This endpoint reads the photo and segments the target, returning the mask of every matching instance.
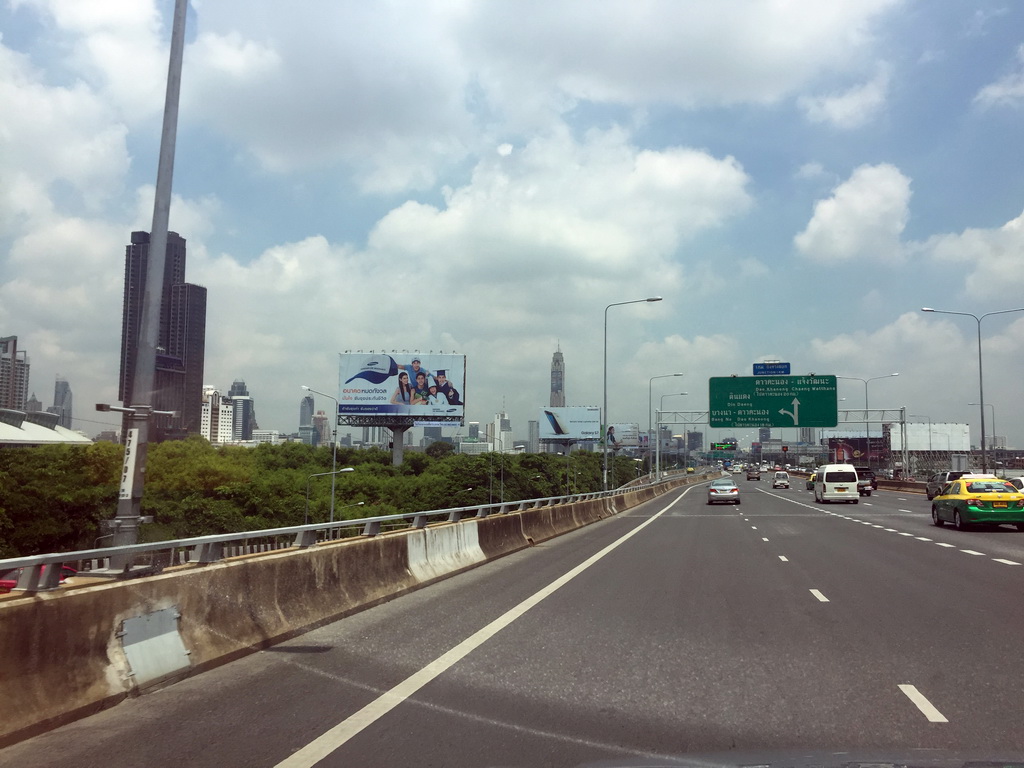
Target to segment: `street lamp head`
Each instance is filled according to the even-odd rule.
[[[890,374],[891,377],[895,377],[901,375],[897,372],[895,372]]]
[[[305,385],[301,385],[301,389],[309,391],[310,389],[311,388]]]
[[[654,297],[650,297],[645,300],[648,302],[658,302],[663,300],[661,296],[656,296]]]
[[[932,308],[928,307],[925,307],[921,308],[921,311],[926,312],[935,312],[936,310]]]

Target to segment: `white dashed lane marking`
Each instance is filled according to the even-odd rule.
[[[929,722],[938,723],[944,723],[948,722],[947,718],[941,714],[915,686],[907,684],[901,684],[898,687],[915,705],[926,717]]]

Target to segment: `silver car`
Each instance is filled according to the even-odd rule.
[[[707,504],[710,505],[716,503],[732,503],[738,505],[741,503],[739,496],[739,488],[731,478],[726,477],[713,480],[708,488],[708,493]]]

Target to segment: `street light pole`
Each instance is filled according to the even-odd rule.
[[[664,398],[672,396],[684,396],[688,395],[688,392],[683,392],[679,393],[675,393],[663,394],[661,397],[659,414],[664,414]],[[684,454],[686,447],[686,435],[685,424],[684,427]],[[678,462],[678,450],[677,448],[676,459]]]
[[[311,388],[302,384],[301,388],[312,393],[317,394],[332,400],[336,403],[336,409],[332,417],[333,428],[332,435],[332,488],[331,493],[330,516],[331,521],[333,523],[335,498],[335,479],[333,476],[336,472],[337,438],[337,426],[338,416],[340,409],[340,404],[338,400],[330,395]]]
[[[608,335],[608,311],[611,307],[637,303],[652,302],[661,302],[663,297],[657,296],[643,299],[612,303],[606,306],[604,312],[603,373],[603,403],[602,418],[603,424],[601,437],[603,449],[603,472],[602,489],[606,491],[608,487],[608,462],[607,439],[607,429],[610,422],[608,415],[607,381],[608,375],[607,345]]]
[[[658,375],[650,378],[649,383],[649,423],[648,434],[650,439],[652,435],[652,419],[653,397],[653,381],[656,379],[670,377],[679,377],[685,375],[682,373],[674,373],[670,374]]]
[[[982,472],[987,474],[987,459],[985,425],[983,382],[982,349],[981,320],[989,316],[1024,311],[1024,307],[986,313],[979,316],[972,313],[934,309],[929,307],[925,307],[920,311],[956,315],[969,316],[975,319],[977,324],[978,360],[979,386],[979,402],[981,426]]]
[[[351,466],[340,470],[333,471],[329,473],[318,473],[312,474],[307,477],[306,490],[306,498],[304,524],[308,524],[309,500],[309,482],[314,477],[332,475],[332,498],[330,516],[330,522],[334,523],[334,501],[333,497],[334,491],[334,479],[337,474],[351,472],[355,470]]]
[[[868,392],[868,383],[871,381],[900,376],[898,372],[864,379],[859,377],[837,376],[836,378],[862,381],[864,385],[865,401],[865,418],[866,440],[867,444],[866,449],[867,463],[870,467],[871,461],[870,430]]]

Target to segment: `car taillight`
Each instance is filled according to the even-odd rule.
[[[969,506],[976,507],[980,507],[982,503],[980,499],[967,499],[965,503]]]

